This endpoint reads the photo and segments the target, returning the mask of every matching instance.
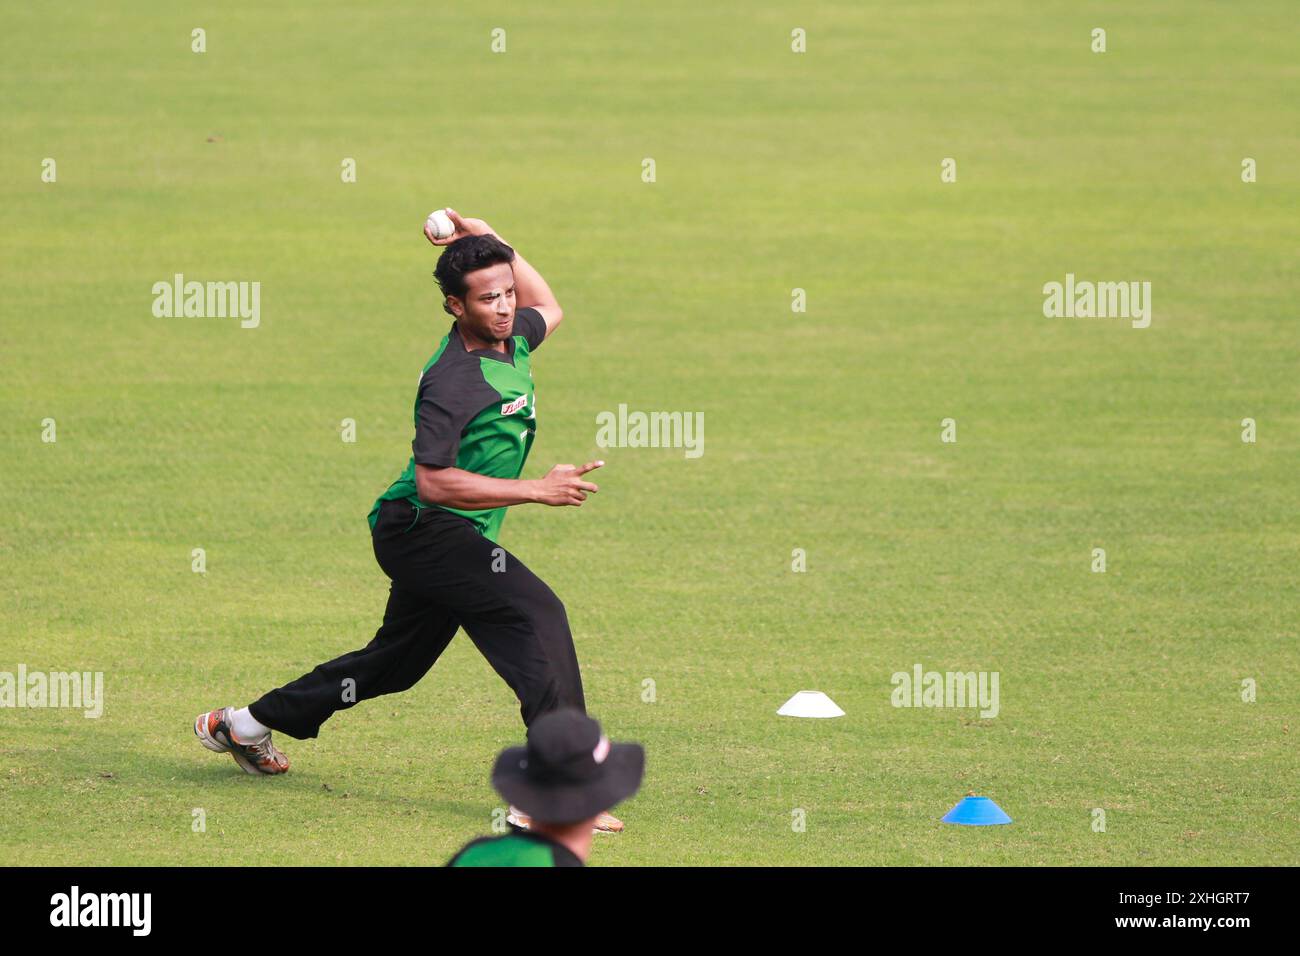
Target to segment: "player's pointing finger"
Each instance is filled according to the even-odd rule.
[[[577,474],[581,475],[603,466],[605,462],[602,460],[598,460],[594,461],[590,461],[577,470]]]

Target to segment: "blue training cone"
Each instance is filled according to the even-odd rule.
[[[983,826],[1013,823],[1011,819],[994,801],[987,797],[970,795],[962,799],[943,817],[941,822],[972,826]]]

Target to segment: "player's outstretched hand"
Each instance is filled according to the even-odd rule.
[[[453,209],[446,207],[446,213],[455,228],[453,235],[443,238],[436,238],[432,230],[431,224],[426,222],[424,232],[428,241],[437,246],[444,246],[468,235],[483,235],[492,233],[492,229],[484,220],[463,217]]]
[[[586,500],[588,492],[594,493],[599,490],[595,483],[583,480],[582,476],[602,466],[605,462],[599,460],[589,462],[582,466],[575,466],[571,464],[556,464],[545,477],[537,481],[537,501],[552,506],[579,506]]]

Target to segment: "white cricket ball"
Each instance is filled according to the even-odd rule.
[[[452,236],[455,231],[455,227],[443,208],[433,211],[427,218],[426,226],[432,233],[435,238],[442,239]]]

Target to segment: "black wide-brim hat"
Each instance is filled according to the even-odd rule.
[[[602,734],[598,722],[575,710],[560,710],[542,716],[530,727],[527,746],[507,748],[498,757],[492,773],[492,785],[506,800],[538,822],[565,825],[591,819],[636,793],[644,774],[645,756],[642,746],[632,743],[612,743]]]

